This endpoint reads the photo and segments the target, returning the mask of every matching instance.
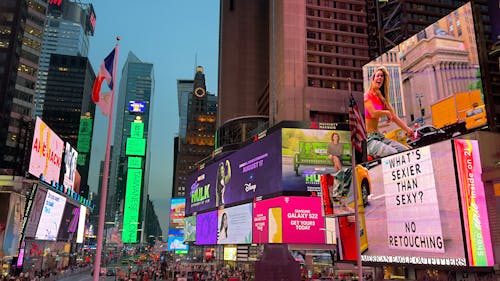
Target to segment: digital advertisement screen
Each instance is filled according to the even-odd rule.
[[[395,112],[403,122],[413,128],[428,125],[443,129],[450,136],[460,134],[488,126],[484,100],[476,39],[471,4],[469,2],[403,42],[374,60],[363,66],[363,75],[366,102],[377,102],[370,87],[384,90],[385,99],[392,105]],[[378,122],[378,131],[387,137],[400,127],[395,122],[389,122],[383,117]],[[380,87],[376,83],[372,83],[376,73],[384,74],[383,83]],[[378,146],[372,145],[368,142],[368,155],[377,155]]]
[[[66,201],[66,198],[54,192],[49,190],[44,203],[37,230],[35,237],[38,240],[46,240],[55,241],[57,237]]]
[[[64,159],[65,171],[63,181],[65,188],[68,188],[74,191],[74,187],[75,183],[77,166],[78,153],[70,144],[66,142],[65,146],[64,155]]]
[[[213,211],[196,215],[196,245],[213,245],[217,244],[217,231],[218,211]]]
[[[456,151],[457,165],[457,171],[460,189],[465,232],[470,266],[494,266],[494,259],[489,226],[488,214],[485,195],[484,185],[481,178],[482,170],[478,142],[475,140],[467,140],[455,139],[454,142]]]
[[[86,220],[87,207],[80,205],[80,209],[77,234],[76,242],[79,243],[83,243],[84,239],[85,226]]]
[[[215,181],[217,170],[217,165],[209,165],[204,168],[191,174],[187,178],[186,182],[187,190],[188,194],[186,198],[186,214],[192,214],[193,212],[197,212],[209,209],[215,207]]]
[[[229,208],[222,208],[218,210],[217,244],[252,244],[252,203],[247,204],[241,205]]]
[[[131,127],[130,136],[132,138],[142,139],[144,136],[144,124],[142,121],[140,122],[135,121],[131,123]]]
[[[329,154],[339,157],[340,168],[351,165],[351,156],[350,131],[340,130],[306,129],[290,128],[283,128],[282,131],[282,181],[283,190],[292,191],[320,191],[319,175],[336,172],[333,160],[329,156]],[[338,141],[333,139],[333,135],[338,135]]]
[[[47,193],[47,191],[38,187],[32,204],[31,211],[27,220],[25,228],[24,235],[27,238],[33,238],[35,237],[40,217],[44,208],[44,204]]]
[[[279,156],[281,151],[280,140],[280,133],[276,132],[265,137],[223,158],[192,174],[188,177],[187,184],[191,186],[187,201],[187,214],[194,212],[201,211],[227,204],[232,204],[260,196],[271,194],[281,190],[281,160]]]
[[[283,243],[306,244],[325,244],[324,218],[322,214],[322,203],[320,197],[294,197],[282,196],[253,203],[253,243]]]
[[[171,251],[180,251],[185,250],[183,251],[188,251],[189,247],[188,245],[184,244],[184,240],[182,236],[169,236],[168,239],[168,250]]]
[[[142,138],[127,138],[126,147],[126,155],[140,156],[144,156],[145,155],[146,145],[146,139]]]
[[[184,230],[185,207],[186,198],[171,198],[170,217],[170,224],[168,234],[170,235],[179,236],[183,236]]]
[[[231,247],[225,246],[224,248],[224,252],[223,257],[225,261],[236,261],[237,255],[237,248],[235,247]]]
[[[145,112],[146,104],[144,101],[129,101],[129,113],[143,113]]]
[[[142,169],[127,169],[127,176],[125,200],[123,223],[122,240],[123,243],[133,243],[137,242],[137,234],[139,219],[139,211],[141,194],[142,184],[142,176],[143,174]]]
[[[64,148],[64,142],[37,116],[35,126],[29,166],[29,173],[38,178],[42,175],[44,181],[48,183],[52,181],[59,182],[59,178],[62,160],[62,156]]]
[[[462,223],[456,181],[452,145],[451,141],[445,141],[382,158],[380,164],[369,169],[371,194],[368,198],[368,202],[362,213],[366,226],[367,250],[362,253],[363,261],[415,264],[449,265],[456,266],[467,266],[463,235],[461,230]],[[342,247],[354,249],[354,243],[346,243],[341,235]],[[340,225],[340,234],[344,231]]]
[[[77,230],[80,213],[80,209],[79,205],[74,204],[69,201],[67,201],[64,209],[58,235],[58,240],[66,240],[70,239],[71,240],[74,234]]]
[[[184,221],[185,224],[184,229],[184,241],[189,242],[195,242],[196,240],[196,216],[189,216],[191,217],[186,217]]]

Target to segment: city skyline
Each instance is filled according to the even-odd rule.
[[[217,94],[217,73],[219,8],[218,4],[196,0],[186,1],[179,3],[156,1],[151,2],[155,9],[145,5],[134,5],[115,0],[93,3],[96,16],[96,28],[94,36],[90,41],[89,56],[93,69],[97,70],[105,56],[109,53],[116,43],[116,37],[120,36],[120,51],[118,61],[117,82],[121,81],[121,74],[128,52],[131,51],[144,62],[152,63],[155,70],[155,85],[153,121],[152,159],[149,194],[155,206],[165,240],[168,226],[168,215],[173,173],[173,139],[178,134],[177,79],[190,79],[194,78],[196,64],[204,67],[207,79],[207,91]],[[107,119],[97,110],[95,120],[89,181],[90,190],[97,193],[100,163],[104,159]],[[113,10],[114,17],[107,16],[107,12]],[[139,19],[131,22],[130,18]],[[149,29],[148,33],[143,31]]]

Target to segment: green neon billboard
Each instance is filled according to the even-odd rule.
[[[127,138],[126,147],[126,155],[143,156],[145,156],[146,143],[146,139],[131,138]]]
[[[131,125],[130,137],[135,138],[142,139],[144,135],[144,123],[140,122],[132,122]]]
[[[137,235],[139,224],[139,211],[141,194],[142,180],[142,169],[128,169],[127,174],[126,189],[125,198],[124,215],[123,222],[122,243],[137,243]]]
[[[80,153],[89,153],[90,151],[91,144],[92,128],[92,118],[91,118],[83,116],[80,119],[80,123],[78,136],[77,145],[77,151]]]
[[[128,168],[138,168],[138,169],[142,168],[142,158],[140,157],[128,157]]]

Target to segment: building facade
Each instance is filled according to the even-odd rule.
[[[268,115],[270,126],[282,120],[301,120],[323,122],[345,122],[347,118],[349,96],[351,92],[360,102],[363,89],[362,66],[368,62],[368,44],[365,2],[353,0],[335,1],[275,1],[269,2],[221,1],[221,38],[219,80],[221,124],[233,118],[249,115]],[[257,34],[260,38],[269,38],[266,46],[252,46],[254,38],[241,38],[230,33],[248,29],[252,31],[249,36]],[[236,51],[224,46],[238,45],[244,42],[249,44]],[[238,17],[239,13],[245,14],[256,9],[254,17],[249,19],[253,14]],[[240,73],[246,73],[254,79],[246,79]],[[231,83],[235,86],[231,88],[226,85]],[[246,69],[255,66],[250,70]]]
[[[79,2],[69,1],[63,1],[58,3],[55,1],[48,4],[48,12],[44,27],[44,32],[43,43],[39,61],[39,67],[37,84],[36,86],[35,107],[34,116],[41,116],[43,111],[45,96],[47,89],[47,78],[49,67],[51,54],[56,54],[88,57],[89,37],[94,35],[95,21],[95,14],[92,5]]]
[[[194,80],[178,80],[179,120],[179,136],[174,141],[174,180],[172,192],[172,197],[183,197],[188,187],[186,187],[186,178],[195,167],[197,162],[211,155],[214,149],[217,106],[217,96],[207,92],[206,88],[204,71],[202,67],[197,66]]]
[[[1,26],[0,41],[0,134],[0,166],[3,174],[11,174],[24,175],[22,164],[25,151],[25,145],[31,121],[31,114],[33,110],[33,100],[38,69],[38,60],[42,46],[43,28],[47,6],[46,1],[37,0],[33,1],[23,1],[9,0],[0,2],[0,20]]]
[[[96,76],[87,57],[52,54],[50,57],[50,62],[46,78],[44,106],[41,117],[61,138],[64,142],[68,142],[73,148],[78,149],[78,140],[82,116],[88,115],[91,121],[90,116],[95,116],[95,105],[91,100],[92,87]],[[90,161],[90,150],[80,155],[86,158],[79,162],[78,171],[81,176],[81,184],[80,191],[84,194],[88,194],[88,176]]]

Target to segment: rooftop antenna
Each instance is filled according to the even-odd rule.
[[[196,70],[198,65],[197,62],[197,52],[195,52],[195,63],[194,68],[196,72]]]

